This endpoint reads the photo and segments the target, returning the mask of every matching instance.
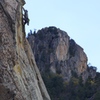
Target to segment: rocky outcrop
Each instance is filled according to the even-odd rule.
[[[0,100],[50,100],[50,98],[45,87],[38,69],[34,59],[34,56],[32,52],[28,42],[25,38],[25,32],[23,23],[22,6],[24,5],[25,1],[23,0],[0,0]]]
[[[70,39],[70,38],[66,32],[61,30],[57,28],[52,26],[53,27],[44,28],[40,30],[35,34],[32,34],[28,36],[28,40],[31,46],[34,53],[36,62],[41,72],[41,73],[45,71],[46,73],[49,70],[54,73],[56,73],[62,75],[64,80],[65,80],[69,81],[70,79],[73,75],[75,72],[78,76],[82,76],[83,78],[83,80],[85,80],[87,79],[89,75],[87,69],[87,57],[82,47],[81,47],[72,39]]]

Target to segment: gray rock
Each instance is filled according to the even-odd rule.
[[[53,26],[49,27],[47,27],[42,29],[38,31],[35,35],[33,34],[27,38],[31,46],[34,53],[36,62],[42,74],[44,72],[51,71],[52,73],[61,74],[63,78],[63,79],[69,81],[73,75],[73,72],[77,74],[78,76],[82,76],[82,77],[84,81],[88,78],[89,74],[89,71],[86,69],[88,68],[87,63],[87,56],[84,51],[82,47],[81,47],[72,39],[70,39],[70,38],[66,32],[57,28]]]
[[[22,5],[24,4],[24,0],[0,0],[0,100],[50,100],[50,98],[45,87],[38,69],[34,59],[34,56],[31,49],[29,44],[26,38],[25,37],[25,32],[24,27],[22,21]]]

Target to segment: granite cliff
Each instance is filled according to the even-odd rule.
[[[28,38],[28,40],[31,46],[34,53],[36,62],[39,68],[41,73],[47,72],[49,71],[53,73],[61,75],[65,81],[66,80],[69,81],[74,74],[77,74],[78,76],[82,76],[82,78],[84,81],[85,82],[88,77],[95,77],[96,75],[96,71],[95,69],[91,69],[91,72],[87,65],[87,60],[88,60],[87,56],[84,51],[84,49],[80,46],[72,39],[71,40],[67,33],[67,32],[64,31],[60,29],[53,26],[49,27],[47,27],[40,30],[36,33],[32,34],[29,33]]]
[[[23,0],[0,0],[0,100],[50,100],[50,98],[45,87],[38,69],[34,59],[34,55],[33,54],[29,44],[26,38],[25,37],[25,26],[23,25],[23,21],[22,8],[25,3],[25,1]]]

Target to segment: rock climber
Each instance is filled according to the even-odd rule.
[[[24,13],[23,16],[23,20],[24,26],[25,24],[29,25],[29,20],[28,15],[28,11],[23,8]]]

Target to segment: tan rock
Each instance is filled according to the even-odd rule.
[[[60,38],[56,51],[57,59],[61,61],[61,60],[65,61],[63,60],[67,59],[67,55],[69,47],[68,40],[69,42],[69,38],[65,38],[61,37]],[[60,36],[61,36],[61,35],[60,34]]]

